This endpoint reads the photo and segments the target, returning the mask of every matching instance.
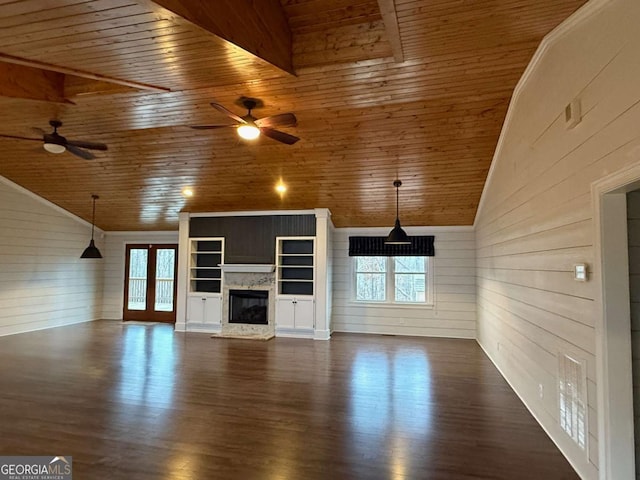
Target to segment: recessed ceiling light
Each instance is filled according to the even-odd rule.
[[[189,187],[186,187],[182,189],[182,195],[185,197],[192,197],[194,194],[193,190]]]
[[[278,193],[282,194],[286,192],[287,190],[287,188],[285,184],[281,182],[280,182],[276,185],[275,189]]]

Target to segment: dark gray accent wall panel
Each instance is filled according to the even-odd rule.
[[[275,263],[275,239],[279,236],[316,236],[316,222],[315,215],[276,215],[272,216],[245,216],[223,217],[196,217],[190,219],[190,237],[225,237],[225,263],[254,263],[271,264]]]

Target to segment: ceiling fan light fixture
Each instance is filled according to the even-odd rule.
[[[45,142],[43,146],[46,151],[52,153],[57,154],[64,153],[66,150],[66,146],[55,143],[49,143]]]
[[[408,245],[412,243],[409,237],[406,233],[401,227],[399,216],[399,188],[403,183],[399,180],[395,180],[393,184],[396,189],[396,217],[395,224],[393,228],[385,240],[384,243],[388,245]]]
[[[248,124],[244,124],[237,127],[237,132],[240,137],[246,140],[253,140],[257,139],[260,135],[260,129],[254,125]]]
[[[92,197],[93,201],[92,222],[91,238],[90,243],[81,255],[80,259],[90,259],[103,258],[99,250],[95,245],[94,239],[95,217],[95,208],[96,200],[100,197],[94,194]]]
[[[211,106],[236,122],[234,124],[218,125],[194,125],[190,127],[199,130],[203,130],[225,128],[231,127],[236,129],[238,136],[249,141],[254,140],[261,136],[264,136],[281,143],[288,145],[292,145],[301,139],[286,132],[278,130],[277,127],[292,127],[297,126],[297,117],[292,113],[283,113],[260,118],[253,117],[251,113],[253,109],[263,105],[262,101],[258,99],[245,97],[241,97],[236,103],[243,106],[247,109],[247,114],[243,116],[237,115],[219,103],[211,102]]]

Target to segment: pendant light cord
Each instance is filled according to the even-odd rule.
[[[95,218],[96,199],[100,198],[96,195],[92,195],[93,202],[92,217],[92,231],[91,240],[95,239],[94,238]]]
[[[393,183],[396,189],[396,220],[399,220],[399,188],[402,184],[401,180],[396,179]]]

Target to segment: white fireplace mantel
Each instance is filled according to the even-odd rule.
[[[274,271],[276,265],[268,264],[220,264],[221,270],[225,273],[270,273]]]

